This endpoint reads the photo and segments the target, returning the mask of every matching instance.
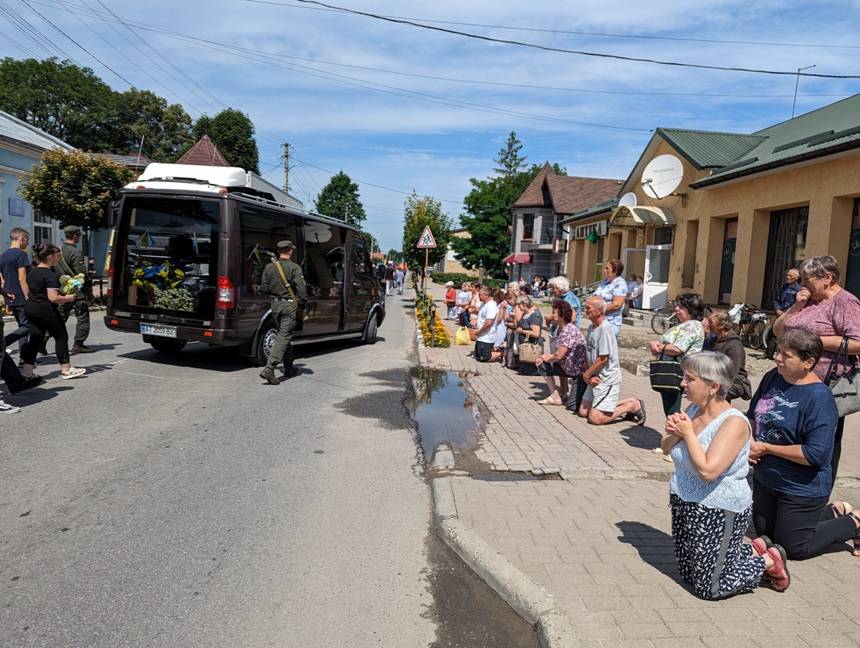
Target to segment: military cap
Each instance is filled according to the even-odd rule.
[[[295,245],[289,240],[282,240],[277,243],[277,249],[280,251],[284,251],[288,250],[295,249]]]
[[[80,227],[74,225],[70,225],[63,228],[64,233],[67,237],[71,237],[75,235],[80,233],[81,231]]]

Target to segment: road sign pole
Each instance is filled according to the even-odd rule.
[[[425,289],[425,285],[427,270],[429,262],[429,248],[425,248],[425,261],[423,270],[422,275],[422,293]]]

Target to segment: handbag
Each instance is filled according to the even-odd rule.
[[[659,392],[676,392],[681,391],[681,384],[683,376],[679,361],[673,358],[666,358],[662,352],[658,358],[650,362],[650,383],[653,390]]]
[[[536,360],[543,352],[543,348],[541,344],[525,342],[518,345],[518,354],[520,363],[535,364]]]
[[[825,383],[830,388],[835,401],[839,418],[860,411],[860,394],[858,394],[858,372],[855,359],[847,353],[849,339],[843,336],[843,340],[829,370]],[[836,368],[840,364],[850,368],[847,372],[839,376],[835,376]]]

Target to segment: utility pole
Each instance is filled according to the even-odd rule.
[[[809,65],[811,66],[802,67],[797,69],[796,82],[793,101],[791,118],[794,118],[795,114],[797,93],[798,93],[799,81],[801,71],[808,70],[816,67],[816,65]]]
[[[284,175],[284,183],[283,187],[285,192],[289,193],[289,166],[290,144],[285,142],[283,145],[283,153]]]

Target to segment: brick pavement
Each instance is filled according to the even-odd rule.
[[[804,562],[792,562],[793,587],[783,595],[763,588],[753,594],[718,602],[698,600],[679,580],[671,546],[667,480],[673,467],[651,451],[658,443],[664,420],[659,399],[646,379],[625,372],[622,395],[643,398],[650,414],[645,428],[622,423],[594,428],[561,407],[541,407],[532,398],[546,395],[540,376],[521,376],[496,364],[481,364],[468,357],[470,346],[446,349],[425,349],[422,360],[431,367],[465,372],[469,391],[485,407],[483,428],[478,437],[477,458],[499,471],[559,472],[564,480],[536,480],[514,475],[512,481],[459,477],[452,481],[459,518],[557,599],[559,608],[570,617],[584,646],[674,646],[715,648],[722,646],[860,646],[860,608],[854,601],[855,584],[860,581],[860,559],[852,558],[847,544],[826,555]],[[849,418],[836,498],[857,502],[860,495],[860,441],[860,415]]]

